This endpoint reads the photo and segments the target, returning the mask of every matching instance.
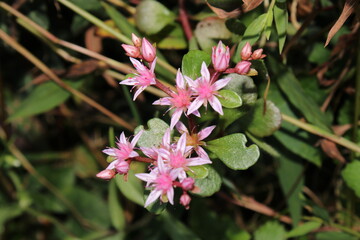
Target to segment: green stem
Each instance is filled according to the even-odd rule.
[[[110,33],[120,40],[122,42],[128,44],[132,44],[132,43],[131,39],[130,39],[104,23],[104,22],[72,3],[67,0],[56,0],[72,10],[80,15],[92,23]],[[171,73],[176,74],[177,70],[169,64],[163,60],[161,59],[157,59],[157,63],[161,66],[163,67]]]
[[[360,153],[360,146],[342,137],[337,136],[319,128],[315,126],[301,121],[284,114],[282,114],[282,119],[308,132],[319,136],[327,139],[345,147],[353,151],[358,152]]]
[[[356,87],[355,85],[356,90],[355,97],[354,115],[353,124],[352,139],[356,144],[358,141],[358,124],[360,113],[360,34],[358,34],[358,46],[357,50],[356,75]],[[351,157],[352,161],[355,157],[355,155],[353,152]]]

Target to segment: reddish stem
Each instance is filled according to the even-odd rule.
[[[156,82],[155,86],[170,96],[174,95],[173,94],[172,90],[168,87],[167,87],[158,80],[156,78]]]
[[[137,156],[139,157],[128,158],[128,161],[135,161],[147,163],[151,163],[155,162],[155,160],[150,158],[144,157]]]
[[[217,71],[211,76],[210,83],[212,84],[218,79],[221,74],[222,73]]]
[[[179,0],[179,16],[181,24],[182,24],[183,30],[188,41],[192,38],[193,35],[191,27],[189,21],[188,16],[186,12],[185,7],[184,0]]]

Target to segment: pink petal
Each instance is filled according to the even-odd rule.
[[[156,179],[156,175],[145,173],[138,173],[140,174],[135,174],[136,177],[146,182],[154,182]]]
[[[184,77],[188,83],[189,86],[194,88],[195,87],[197,86],[196,82],[189,77],[185,76]]]
[[[186,127],[183,123],[179,121],[176,125],[176,128],[178,131],[179,132],[182,134],[183,133],[188,133],[188,129]]]
[[[210,159],[208,155],[205,150],[201,147],[198,146],[195,150],[199,157],[200,157],[204,159],[208,159],[210,162]]]
[[[193,113],[194,112],[199,109],[204,102],[204,100],[200,100],[198,96],[190,105],[187,112],[188,115]]]
[[[165,98],[161,98],[153,102],[153,105],[172,105],[172,102],[169,100],[173,98],[168,97],[163,97]]]
[[[104,149],[102,152],[110,156],[116,156],[116,154],[114,148],[106,148],[108,149]]]
[[[173,205],[174,203],[173,199],[174,197],[174,190],[175,189],[171,188],[167,191],[167,196],[169,202],[171,202],[169,203]]]
[[[183,133],[178,141],[176,149],[176,151],[180,151],[182,155],[184,155],[186,148],[185,150],[186,146],[186,133]]]
[[[200,112],[197,110],[192,113],[192,114],[198,117],[201,117]]]
[[[147,156],[153,159],[157,159],[158,154],[156,150],[153,148],[145,147],[141,147],[140,150]]]
[[[214,130],[216,126],[214,125],[212,126],[210,126],[203,129],[198,133],[199,140],[202,140],[209,136],[213,130]]]
[[[108,165],[106,169],[114,169],[116,164],[120,161],[117,160],[112,161],[109,165]]]
[[[147,70],[145,66],[139,61],[131,57],[130,56],[130,61],[131,61],[133,65],[139,73],[144,72],[146,70]]]
[[[161,190],[155,190],[151,191],[151,192],[146,200],[144,207],[146,207],[150,205],[150,204],[154,202],[161,196],[162,192]]]
[[[201,68],[201,74],[203,78],[206,82],[209,82],[210,80],[210,74],[207,66],[205,62],[203,62]]]
[[[150,69],[151,72],[154,73],[155,65],[156,65],[157,57],[155,57],[155,58],[151,64]]]
[[[195,166],[207,164],[211,164],[212,162],[208,159],[197,157],[199,158],[192,158],[188,159],[187,167],[188,166]]]
[[[170,148],[170,140],[171,130],[170,128],[166,130],[163,137],[162,142],[163,146],[167,148]]]
[[[130,78],[126,79],[120,82],[119,84],[125,85],[129,85],[131,86],[136,84],[137,82],[138,84],[138,80],[135,78]]]
[[[137,97],[138,97],[141,92],[145,90],[146,86],[143,86],[139,87],[137,91],[135,93],[133,99],[133,101],[135,101]]]
[[[215,88],[215,90],[218,90],[226,86],[231,80],[231,78],[223,78],[225,79],[220,79],[216,81],[213,85]]]
[[[126,144],[127,142],[124,132],[122,132],[120,136],[119,142],[123,144]]]
[[[176,109],[172,115],[171,120],[170,128],[173,129],[175,125],[179,120],[183,112],[183,110],[181,109]]]
[[[144,130],[140,130],[134,137],[131,142],[132,147],[134,148],[137,142],[141,136],[143,134]]]
[[[177,87],[184,89],[185,87],[185,82],[183,76],[180,71],[180,69],[178,69],[176,77],[176,83]]]
[[[221,104],[219,100],[214,96],[208,100],[210,101],[209,102],[213,109],[221,115],[223,115],[222,105]]]

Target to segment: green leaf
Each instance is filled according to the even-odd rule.
[[[200,238],[194,234],[191,230],[180,221],[176,218],[171,215],[166,211],[161,215],[161,216],[163,220],[162,223],[163,228],[165,232],[169,235],[172,240],[185,240],[183,239],[190,240],[200,240]]]
[[[285,238],[286,232],[284,226],[279,223],[275,221],[271,221],[267,222],[256,230],[254,234],[254,239],[257,240],[284,240]]]
[[[135,21],[138,28],[143,32],[150,35],[155,34],[159,32],[166,26],[171,23],[175,20],[175,15],[168,9],[162,4],[156,1],[151,0],[142,1],[136,8]]]
[[[192,79],[195,79],[201,76],[201,66],[204,61],[208,66],[211,62],[211,58],[210,54],[200,50],[192,50],[185,54],[182,60],[182,73]]]
[[[295,108],[297,108],[305,117],[308,121],[321,128],[325,130],[331,131],[330,122],[326,115],[322,112],[321,112],[320,108],[316,103],[303,89],[300,83],[291,70],[281,63],[274,60],[274,58],[269,57],[269,61],[272,72],[273,71],[278,84],[283,92],[288,98]]]
[[[245,146],[247,140],[244,134],[238,133],[230,135],[218,139],[207,142],[206,148],[212,152],[226,165],[230,168],[236,170],[242,170],[246,169],[250,167],[256,163],[260,155],[259,148],[254,144],[248,147]]]
[[[194,32],[194,34],[202,50],[207,51],[205,52],[211,53],[211,50],[213,46],[217,45],[217,40],[220,39],[227,39],[231,38],[232,34],[227,28],[225,24],[225,20],[217,18],[206,18],[198,23]]]
[[[138,146],[143,147],[148,147],[159,146],[166,131],[169,127],[167,123],[162,120],[158,118],[155,118],[151,119],[147,122],[148,130],[145,130],[141,136],[137,144]],[[135,134],[144,129],[144,125],[139,125],[135,130]]]
[[[289,209],[293,222],[293,226],[296,226],[301,218],[301,211],[302,205],[301,200],[299,195],[301,194],[304,185],[303,166],[301,163],[288,158],[284,155],[278,158],[279,162],[279,167],[277,171],[278,176],[280,181],[280,183],[284,196],[286,196],[287,202]]]
[[[267,17],[265,26],[264,33],[266,37],[267,40],[269,40],[271,33],[271,29],[273,21],[274,15],[273,11],[272,11],[271,7],[270,7],[267,13]]]
[[[282,121],[280,110],[276,107],[274,103],[270,101],[271,100],[266,101],[266,111],[264,115],[264,99],[258,99],[255,105],[249,113],[245,116],[244,121],[249,122],[247,126],[247,130],[254,135],[258,137],[263,137],[272,135],[275,131],[279,129],[281,124],[281,119]]]
[[[278,37],[278,41],[279,43],[278,45],[279,49],[279,53],[281,53],[285,43],[286,37],[286,32],[288,21],[288,15],[286,3],[285,1],[276,1],[274,8],[274,17],[276,29]]]
[[[257,99],[258,94],[257,93],[257,89],[255,84],[252,78],[247,76],[237,74],[233,73],[235,74],[230,74],[225,77],[231,77],[231,81],[224,87],[224,89],[231,90],[238,94],[240,97],[242,101],[243,105],[254,105]]]
[[[360,198],[360,173],[360,161],[354,161],[346,165],[345,169],[343,170],[341,174],[345,181],[348,186],[353,190],[354,190],[355,194]]]
[[[349,234],[342,232],[321,232],[316,234],[316,240],[358,240],[358,238]]]
[[[131,164],[131,168],[128,173],[127,177],[127,181],[124,180],[124,176],[117,175],[115,179],[117,185],[123,195],[130,200],[138,204],[139,205],[143,206],[145,202],[144,199],[144,188],[142,183],[141,180],[136,177],[135,174],[138,173],[144,172],[145,168],[146,167],[142,164],[137,162],[132,162]]]
[[[248,132],[246,132],[246,134],[251,140],[253,142],[261,149],[268,153],[269,154],[274,157],[280,157],[280,153],[270,145],[263,140],[263,139],[256,137],[250,133]]]
[[[124,230],[126,223],[124,212],[118,197],[116,183],[112,180],[109,185],[109,186],[108,207],[111,220],[113,226],[119,231]]]
[[[208,168],[203,165],[198,165],[200,166],[190,166],[189,169],[191,170],[187,171],[187,173],[189,176],[195,179],[202,179],[208,176],[209,173]]]
[[[184,32],[180,24],[177,23],[172,25],[173,27],[173,29],[165,36],[161,36],[161,37],[157,43],[157,47],[161,49],[186,49],[187,47],[187,41],[185,37]]]
[[[241,106],[242,105],[242,101],[240,97],[236,92],[230,90],[222,89],[224,90],[220,90],[219,93],[221,97],[218,98],[220,102],[222,105],[223,106],[227,108],[236,108]]]
[[[52,81],[48,81],[35,87],[31,92],[22,102],[9,117],[6,121],[11,121],[18,118],[23,118],[28,117],[45,112],[59,105],[69,98],[71,94],[67,91],[62,88]],[[74,88],[79,88],[83,81],[63,81]]]
[[[322,222],[316,221],[311,221],[307,222],[294,228],[286,234],[287,238],[290,238],[302,236],[307,234],[313,231],[314,230],[318,229],[322,224]]]
[[[5,223],[10,220],[17,217],[22,214],[23,210],[16,204],[12,204],[14,205],[4,205],[0,207],[0,235],[1,233],[1,236],[5,229]]]
[[[323,43],[315,43],[313,46],[311,51],[308,57],[309,61],[320,65],[328,61],[329,58],[331,54],[331,52],[328,48],[324,48],[324,47]]]
[[[246,42],[248,42],[252,45],[259,39],[260,35],[264,29],[267,21],[267,13],[265,13],[259,16],[253,21],[251,23],[246,29],[243,37],[237,48],[236,54],[234,54],[234,61],[239,63],[240,59],[240,53],[243,47],[245,46]]]
[[[130,23],[127,18],[122,15],[120,11],[108,4],[102,1],[101,3],[104,8],[109,16],[114,22],[116,26],[122,33],[130,38],[132,33],[137,34],[135,35],[140,36],[140,34],[135,27],[131,24]]]
[[[239,0],[208,0],[208,3],[213,6],[219,8],[223,9],[227,11],[231,11],[237,8],[239,8]]]
[[[208,171],[208,175],[205,178],[201,179],[195,179],[195,186],[199,189],[194,193],[201,196],[205,197],[210,196],[219,191],[221,186],[221,178],[217,171],[215,170],[210,166],[209,165],[205,165]]]

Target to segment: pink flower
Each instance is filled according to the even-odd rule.
[[[178,177],[181,181],[182,180],[186,178],[186,172],[190,169],[187,167],[191,166],[195,166],[212,163],[209,159],[205,159],[201,157],[188,158],[191,152],[187,147],[186,144],[186,133],[183,133],[177,143],[175,148],[171,148],[167,150],[163,151],[159,151],[159,153],[164,160],[171,168],[179,170],[178,171]]]
[[[118,141],[116,144],[118,146],[115,148],[108,148],[103,150],[104,153],[110,156],[115,158],[115,160],[110,163],[106,169],[107,170],[113,170],[115,169],[118,173],[123,174],[127,172],[125,168],[126,168],[125,164],[129,165],[127,162],[126,164],[120,163],[125,161],[126,159],[139,156],[137,152],[134,151],[135,146],[136,144],[143,132],[143,130],[142,130],[135,135],[131,142],[128,141],[125,137],[124,132],[122,132]]]
[[[262,48],[255,50],[252,54],[251,56],[252,60],[258,60],[266,57],[266,55],[261,53],[263,52],[263,49]]]
[[[220,102],[217,98],[218,94],[218,90],[226,86],[231,79],[232,78],[227,78],[218,80],[212,84],[210,80],[210,74],[207,67],[204,61],[201,68],[201,77],[194,81],[190,79],[187,79],[189,84],[193,91],[195,96],[197,95],[196,99],[192,102],[188,108],[187,114],[191,114],[197,110],[203,105],[207,108],[207,103],[209,102],[213,109],[220,114],[223,115],[222,107]]]
[[[176,78],[176,85],[177,93],[173,92],[170,97],[165,97],[158,100],[153,103],[155,105],[167,105],[171,106],[169,110],[174,109],[176,110],[172,113],[170,128],[172,129],[179,120],[182,114],[186,112],[191,103],[192,97],[192,90],[188,88],[185,82],[184,77],[181,73],[179,69]],[[199,116],[199,112],[197,111],[193,111],[195,115]],[[186,80],[187,79],[189,78],[185,76]]]
[[[145,207],[149,206],[152,203],[158,199],[159,197],[162,202],[166,201],[165,195],[168,201],[173,204],[174,193],[173,184],[178,174],[176,170],[172,169],[164,163],[162,158],[160,156],[157,160],[157,167],[149,173],[141,173],[134,175],[143,181],[147,182],[146,186],[152,188],[152,190],[145,202]]]
[[[156,56],[156,50],[154,46],[145,38],[144,37],[142,43],[141,48],[141,52],[144,60],[150,63],[153,62]]]
[[[128,162],[126,161],[118,161],[116,165],[115,166],[116,171],[120,174],[124,174],[128,173],[130,166]]]
[[[185,178],[181,183],[181,187],[182,185],[183,190],[188,191],[192,190],[194,188],[194,184],[195,182],[193,178],[187,177],[189,178]]]
[[[133,33],[132,34],[132,41],[134,45],[134,46],[139,47],[141,47],[142,42],[141,39],[142,38],[140,38]]]
[[[209,157],[205,150],[200,146],[203,146],[207,144],[201,140],[203,140],[209,136],[215,128],[216,127],[215,125],[207,127],[203,129],[199,132],[190,134],[188,130],[182,122],[178,122],[176,125],[177,130],[182,134],[186,133],[187,139],[187,145],[193,147],[198,156],[202,158],[202,159],[206,159],[210,161],[211,164],[211,162]]]
[[[140,49],[138,47],[131,45],[123,44],[121,45],[125,51],[127,56],[134,58],[138,58],[140,55]]]
[[[229,67],[230,55],[229,49],[227,45],[225,48],[220,40],[216,48],[215,45],[212,49],[212,62],[215,70],[219,72],[223,72],[224,71]]]
[[[247,61],[240,61],[235,67],[235,72],[241,75],[243,75],[247,74],[250,70],[251,62]]]
[[[126,79],[120,82],[120,84],[135,86],[139,86],[139,88],[134,95],[133,101],[134,100],[135,100],[141,92],[145,90],[146,87],[156,84],[156,80],[154,72],[154,70],[156,62],[156,57],[154,60],[151,65],[151,68],[149,69],[137,60],[133,58],[130,57],[130,59],[136,69],[138,73],[136,76]]]
[[[242,49],[241,52],[241,59],[244,60],[250,60],[250,58],[252,54],[252,48],[249,42],[248,41]]]
[[[180,198],[180,204],[184,206],[186,210],[187,209],[188,210],[189,209],[189,205],[191,201],[191,197],[185,192],[184,191]]]

